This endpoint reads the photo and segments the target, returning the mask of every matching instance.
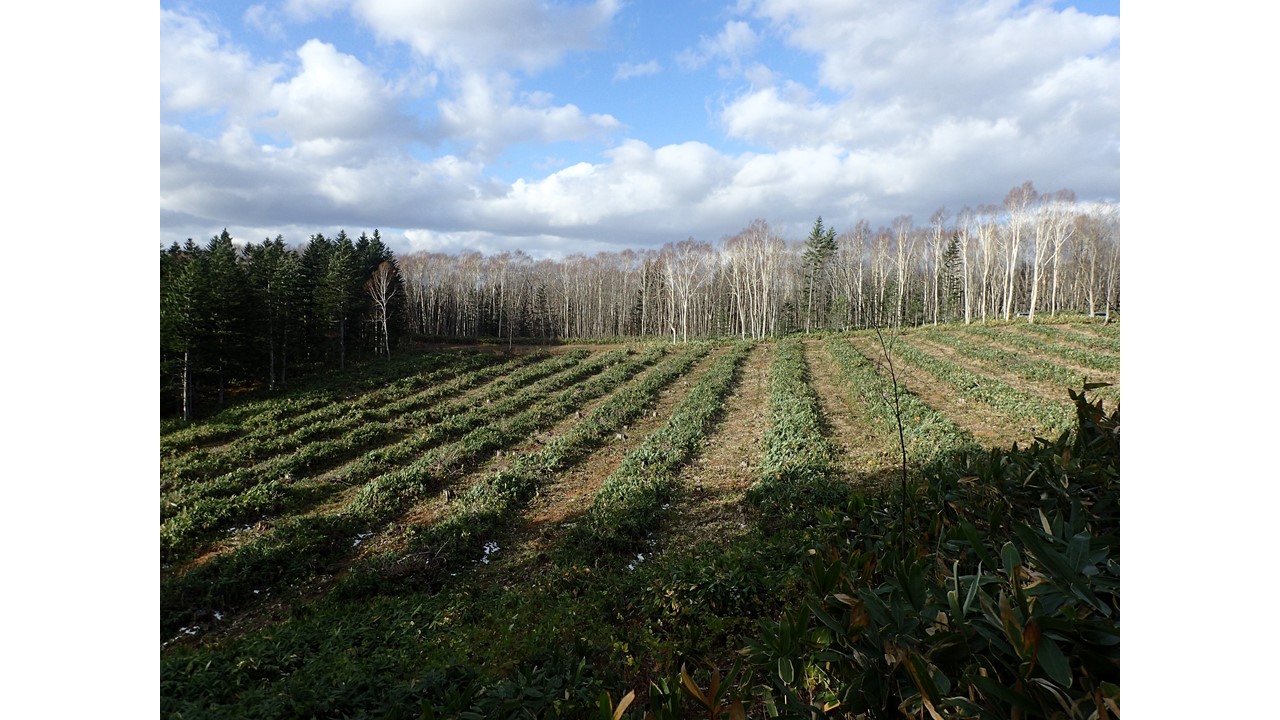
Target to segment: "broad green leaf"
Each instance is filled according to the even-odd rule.
[[[1045,636],[1040,639],[1038,658],[1041,666],[1049,677],[1064,688],[1070,687],[1072,682],[1072,675],[1069,661],[1058,646],[1051,638]]]
[[[1022,565],[1022,558],[1016,547],[1010,542],[1006,542],[1001,550],[1001,557],[1004,569],[1007,575],[1012,575],[1015,567]]]
[[[1110,611],[1092,591],[1084,581],[1080,572],[1071,566],[1066,557],[1053,548],[1029,527],[1019,524],[1013,528],[1014,532],[1055,579],[1067,582],[1080,598],[1105,615],[1110,615]]]
[[[777,663],[777,672],[779,677],[783,683],[789,685],[793,683],[795,679],[795,669],[790,659],[786,658],[780,658]]]

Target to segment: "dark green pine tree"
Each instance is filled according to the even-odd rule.
[[[265,240],[260,245],[248,244],[244,250],[247,259],[246,272],[257,314],[252,334],[256,361],[259,367],[265,367],[268,387],[274,390],[285,382],[288,374],[290,351],[294,343],[299,341],[306,302],[303,293],[302,265],[297,253],[286,247],[283,237],[278,235],[275,240]]]
[[[232,380],[247,377],[251,363],[248,351],[248,330],[252,325],[251,306],[248,300],[248,286],[239,258],[239,252],[226,229],[219,235],[211,239],[207,247],[207,269],[208,291],[206,310],[209,367],[216,377],[219,409],[224,406],[227,386]]]
[[[960,254],[960,242],[958,234],[954,234],[943,254],[940,272],[942,272],[942,285],[947,308],[946,317],[953,321],[959,318],[959,309],[962,302],[963,285],[962,270]]]
[[[362,307],[361,293],[363,282],[360,261],[353,243],[343,230],[333,241],[324,274],[316,288],[316,302],[319,315],[327,326],[332,344],[336,346],[339,369],[344,369],[348,347],[353,333],[353,327]]]
[[[207,320],[205,316],[209,294],[206,253],[193,240],[189,239],[183,248],[175,243],[161,254],[160,303],[161,385],[162,412],[173,405],[180,407],[183,420],[191,421],[196,410],[197,378],[207,334]]]
[[[300,344],[295,355],[312,364],[319,364],[323,359],[327,346],[328,324],[320,304],[320,289],[328,272],[329,260],[335,244],[320,233],[311,236],[300,257],[300,293],[302,300],[299,334]]]
[[[829,265],[837,250],[835,229],[825,228],[820,215],[806,241],[802,259],[806,272],[805,300],[806,310],[805,329],[807,333],[811,331],[815,303],[820,311],[826,306],[826,285],[825,280],[828,274]]]

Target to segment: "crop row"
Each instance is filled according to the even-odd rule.
[[[739,368],[753,344],[740,341],[711,365],[676,408],[663,426],[646,437],[640,446],[626,455],[618,467],[602,484],[589,507],[577,524],[570,529],[563,549],[568,556],[579,559],[583,556],[601,558],[601,552],[632,552],[661,521],[662,509],[674,494],[680,469],[700,450],[706,436],[720,416],[727,396],[737,379]]]
[[[848,392],[866,408],[870,419],[883,437],[897,439],[898,428],[895,410],[895,389],[887,369],[883,372],[870,360],[850,344],[848,338],[832,337],[826,341],[826,348],[840,369],[840,381]],[[971,435],[942,414],[930,407],[898,382],[897,403],[901,411],[904,438],[910,462],[927,464],[947,455],[955,449],[978,446]]]
[[[1046,354],[1069,360],[1083,367],[1106,372],[1119,372],[1120,363],[1118,355],[1089,350],[1065,343],[1052,342],[1038,339],[1022,332],[1010,332],[995,328],[972,325],[964,328],[962,332],[975,334],[1001,343],[1005,343],[1029,352]]]
[[[535,366],[511,374],[516,380],[502,383],[502,390],[510,391],[520,381],[558,369],[559,373],[532,384],[498,402],[478,405],[463,413],[461,405],[475,399],[461,400],[448,404],[449,410],[431,410],[431,415],[444,415],[445,419],[421,432],[392,446],[368,450],[394,437],[398,433],[391,424],[375,422],[356,427],[342,437],[308,443],[286,461],[271,466],[272,477],[249,471],[237,473],[242,482],[259,481],[247,490],[229,497],[207,494],[188,504],[161,526],[161,558],[172,560],[225,527],[250,521],[268,514],[292,510],[331,493],[343,485],[350,485],[378,474],[377,465],[370,458],[396,457],[406,462],[425,449],[451,437],[456,437],[537,401],[547,393],[563,388],[599,371],[627,353],[624,347],[586,362],[578,362],[587,351],[575,351],[572,358],[556,358],[537,365],[550,365],[535,372]],[[342,477],[320,489],[305,483],[296,483],[282,472],[320,467],[361,452],[366,452]]]
[[[350,397],[353,390],[372,390],[412,373],[424,373],[448,366],[465,358],[484,354],[451,352],[404,356],[393,360],[362,364],[347,370],[311,380],[307,390],[289,392],[279,396],[245,403],[224,409],[212,420],[192,424],[162,423],[161,440],[161,456],[167,456],[214,442],[224,442],[254,428],[272,425]]]
[[[1030,331],[1050,339],[1065,341],[1107,353],[1120,353],[1120,342],[1118,337],[1109,334],[1100,336],[1074,326],[1047,325],[1037,324],[1026,327]]]
[[[162,497],[161,512],[162,521],[190,510],[195,503],[232,496],[256,485],[285,487],[293,484],[297,476],[321,470],[374,446],[385,445],[403,436],[409,427],[436,419],[466,413],[471,404],[465,398],[407,413],[385,421],[367,421],[348,426],[345,432],[334,437],[323,439],[312,438],[287,455],[279,455],[255,466],[240,468],[205,482],[188,483]],[[527,380],[575,365],[587,354],[585,350],[566,357],[546,360],[512,374]],[[499,396],[510,391],[512,383],[505,382],[492,395]],[[425,439],[417,436],[401,443],[421,447]],[[448,383],[441,387],[446,391],[459,392],[460,386]],[[495,367],[511,369],[516,360]],[[445,435],[442,431],[428,438],[433,441]],[[463,384],[470,383],[469,375],[458,380]],[[475,372],[488,377],[487,369]],[[531,393],[525,395],[526,400],[537,396]]]
[[[903,342],[898,345],[895,352],[906,362],[925,371],[950,385],[964,397],[984,403],[1009,417],[1022,419],[1032,424],[1041,432],[1057,434],[1070,429],[1074,425],[1075,417],[1071,408],[1063,403],[1049,401],[1014,387],[996,378],[977,374],[949,360],[931,355],[908,343]]]
[[[350,400],[336,400],[313,410],[273,422],[260,423],[219,451],[197,450],[167,461],[162,457],[162,488],[205,481],[297,449],[315,441],[338,436],[361,424],[386,421],[432,404],[492,378],[507,374],[528,362],[528,357],[495,364],[496,356],[471,355],[460,358],[454,365],[429,373],[422,373]]]
[[[252,601],[258,593],[282,584],[300,581],[324,571],[332,562],[352,552],[353,539],[373,530],[394,517],[443,482],[498,449],[515,443],[571,413],[582,404],[611,390],[662,356],[664,350],[659,346],[633,358],[629,348],[603,353],[600,359],[613,365],[592,379],[557,394],[506,420],[473,430],[454,444],[436,449],[409,466],[373,479],[342,510],[329,514],[285,518],[263,536],[161,584],[162,631],[174,632],[195,609],[216,607],[232,612]]]
[[[632,353],[628,347],[609,351],[600,356],[598,363],[614,366],[611,372],[593,382],[579,383],[565,391],[539,402],[529,409],[509,417],[501,416],[466,433],[456,445],[439,447],[408,463],[375,478],[361,487],[351,505],[355,511],[384,515],[396,513],[421,494],[419,488],[435,486],[448,479],[452,473],[464,469],[467,462],[513,443],[577,410],[585,402],[614,389],[620,383],[659,359],[664,352],[662,346],[656,346],[641,356],[624,359]]]
[[[787,339],[777,345],[775,357],[769,372],[769,425],[763,440],[763,450],[757,481],[748,491],[748,500],[764,510],[763,515],[771,519],[799,512],[812,505],[816,495],[822,496],[821,505],[828,505],[841,488],[847,490],[834,466],[837,451],[826,438],[819,400],[810,384],[804,346],[799,340]]]
[[[1045,360],[1029,357],[1025,354],[980,341],[971,336],[943,330],[925,330],[919,335],[930,340],[950,347],[965,357],[983,361],[988,367],[1009,371],[1027,380],[1055,384],[1060,390],[1060,395],[1065,396],[1065,388],[1081,388],[1086,381],[1099,379],[1085,377],[1075,371]],[[1106,388],[1110,393],[1094,393],[1094,397],[1118,398],[1118,392],[1113,388]]]
[[[414,433],[400,442],[368,453],[344,470],[338,481],[348,485],[359,483],[403,465],[444,439],[460,436],[535,403],[549,393],[568,387],[623,359],[630,352],[628,348],[616,348],[583,362],[583,354],[564,361],[556,373],[528,385],[523,385],[524,378],[504,379],[478,396],[460,398],[439,408],[434,408],[426,415],[409,415],[401,420],[413,424],[432,422],[428,426]]]
[[[509,467],[495,472],[474,485],[458,498],[456,510],[439,522],[410,530],[405,554],[390,553],[370,558],[353,568],[341,590],[348,595],[388,588],[384,580],[388,573],[402,575],[394,569],[407,558],[430,557],[428,569],[438,573],[451,566],[480,555],[482,542],[495,538],[506,530],[542,487],[586,458],[609,437],[632,422],[653,405],[662,390],[684,375],[710,351],[710,344],[699,343],[668,359],[614,393],[566,432],[535,451],[521,456]]]

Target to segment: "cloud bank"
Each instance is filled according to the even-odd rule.
[[[414,62],[400,67],[315,36],[273,55],[253,50],[204,16],[161,8],[161,242],[202,239],[226,227],[248,241],[282,232],[294,243],[319,230],[378,228],[402,250],[436,248],[524,249],[538,256],[650,245],[691,236],[712,241],[761,217],[799,237],[818,213],[839,229],[865,218],[880,225],[903,213],[925,217],[936,208],[997,201],[1027,178],[1046,191],[1069,186],[1083,199],[1119,197],[1119,20],[1041,4],[916,2],[807,2],[775,0],[739,4],[691,45],[639,64],[607,53],[610,28],[633,9],[613,1],[553,5],[529,0],[437,2],[293,0],[246,14],[245,24],[269,39],[272,26],[309,28],[328,16],[355,23],[385,46],[406,50]],[[627,115],[627,80],[660,74],[665,62],[689,78],[705,77],[720,88],[713,97],[672,92],[668,102],[706,105],[716,138],[652,144]],[[540,79],[598,55],[605,92],[566,98],[544,89]],[[499,180],[496,167],[524,150],[568,157],[554,168]]]

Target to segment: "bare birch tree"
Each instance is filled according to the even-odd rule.
[[[398,287],[395,282],[396,268],[391,261],[383,261],[376,268],[366,283],[366,291],[369,295],[375,307],[377,320],[381,336],[381,348],[383,356],[389,358],[390,354],[389,343],[389,318],[391,301],[398,295]]]
[[[965,325],[972,323],[971,293],[972,283],[970,264],[970,248],[973,236],[973,211],[966,205],[957,216],[955,224],[955,230],[959,243],[962,279],[963,315]]]
[[[907,215],[901,215],[894,219],[892,224],[894,235],[897,278],[897,312],[896,325],[901,326],[905,319],[906,305],[911,264],[915,256],[916,244],[916,237],[911,216]]]
[[[932,318],[934,326],[938,325],[939,319],[940,297],[939,287],[942,270],[942,257],[944,250],[945,226],[948,215],[946,207],[939,207],[930,217],[929,243],[930,255],[928,259],[932,282]]]
[[[1037,194],[1031,181],[1026,181],[1023,185],[1011,189],[1004,199],[1004,205],[1009,216],[1007,230],[1005,288],[1003,313],[1005,321],[1012,317],[1014,300],[1015,282],[1022,232],[1029,208],[1036,198]]]

